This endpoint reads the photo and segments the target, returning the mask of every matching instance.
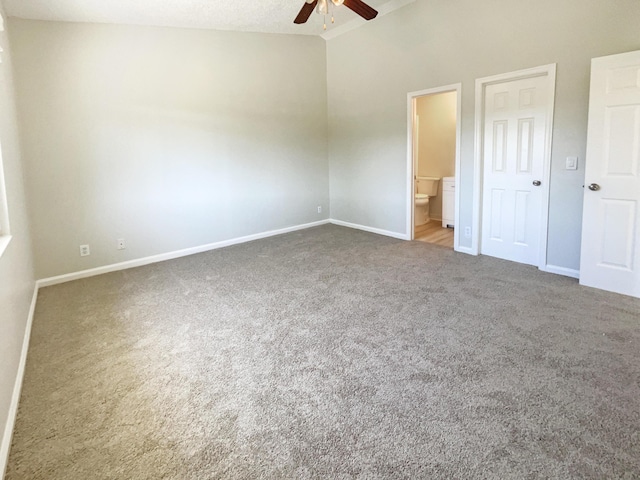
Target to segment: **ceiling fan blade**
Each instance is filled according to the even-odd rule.
[[[378,13],[375,9],[366,4],[361,0],[344,0],[344,5],[362,17],[366,20],[370,20],[376,17]]]
[[[304,4],[294,21],[295,24],[302,24],[306,22],[310,16],[314,9],[316,5],[318,0],[314,0],[309,3],[304,3]]]

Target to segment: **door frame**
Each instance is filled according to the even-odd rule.
[[[541,226],[537,268],[545,270],[547,261],[547,254],[551,163],[551,155],[556,83],[556,63],[476,79],[475,86],[475,131],[474,152],[473,217],[472,221],[473,229],[471,251],[472,255],[478,255],[481,249],[482,227],[482,192],[484,184],[483,172],[484,162],[483,156],[484,120],[485,111],[484,104],[485,91],[487,86],[529,78],[547,76],[549,85],[549,98],[547,106],[547,118],[546,133],[542,185],[543,189]]]
[[[406,236],[407,240],[414,240],[414,177],[415,173],[414,152],[414,133],[416,114],[416,103],[418,97],[451,92],[456,92],[456,144],[455,167],[455,198],[454,221],[455,225],[454,232],[454,250],[459,251],[459,237],[460,233],[459,224],[460,194],[460,166],[461,122],[462,100],[462,82],[448,85],[407,93],[407,180],[406,187],[407,195]]]

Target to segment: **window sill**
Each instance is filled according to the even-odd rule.
[[[5,236],[0,236],[0,257],[2,257],[12,238],[12,236],[10,235],[3,235]]]

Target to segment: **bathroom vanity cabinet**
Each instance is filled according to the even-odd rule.
[[[442,201],[442,227],[447,228],[454,228],[455,210],[455,177],[444,177],[442,181],[442,190],[443,194]]]

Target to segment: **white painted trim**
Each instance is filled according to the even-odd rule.
[[[550,95],[548,107],[548,117],[543,172],[543,203],[542,208],[540,249],[538,255],[538,268],[544,270],[547,258],[549,210],[551,163],[551,153],[555,100],[556,78],[556,64],[548,64],[543,66],[476,79],[475,86],[475,130],[474,153],[474,173],[473,196],[474,200],[473,213],[472,249],[474,256],[480,252],[482,191],[482,172],[483,164],[482,160],[483,140],[484,96],[486,86],[501,83],[541,76],[547,76],[549,80]]]
[[[414,240],[414,206],[415,197],[413,196],[414,188],[414,172],[415,168],[414,147],[414,133],[416,114],[416,98],[420,96],[420,92],[407,93],[407,157],[406,180],[406,235],[409,240]]]
[[[7,185],[4,171],[2,151],[0,149],[0,234],[3,236],[7,236],[11,235],[11,230],[9,210],[7,198],[7,191],[6,187]],[[2,54],[3,50],[0,46],[0,54]],[[0,56],[0,63],[2,63],[2,59]]]
[[[14,427],[17,416],[23,380],[25,372],[28,350],[35,309],[39,288],[36,282],[33,294],[24,334],[22,348],[17,371],[6,424],[2,439],[0,446],[0,478],[4,478],[8,462]]]
[[[471,255],[477,255],[477,253],[474,253],[471,247],[461,246],[457,245],[459,246],[453,248],[457,252],[466,254]]]
[[[577,279],[581,278],[580,277],[580,271],[578,270],[552,265],[548,264],[540,268],[540,270],[546,272],[565,276]]]
[[[542,208],[541,223],[542,227],[539,240],[541,247],[538,259],[538,265],[540,269],[547,265],[548,235],[551,174],[552,141],[555,106],[556,75],[557,68],[555,64],[546,65],[550,92],[550,98],[547,105],[547,115],[548,121],[546,125],[546,139],[544,159],[543,182],[544,191]]]
[[[456,132],[456,147],[455,170],[454,179],[455,177],[455,195],[454,218],[454,250],[467,253],[468,247],[460,247],[460,239],[464,229],[460,225],[461,191],[461,137],[462,115],[462,84],[458,83],[456,89],[457,93]]]
[[[332,39],[357,28],[367,23],[367,21],[360,17],[357,17],[350,21],[341,25],[332,28],[321,35],[322,39],[328,40]],[[378,12],[376,19],[414,2],[416,0],[392,0],[376,8],[377,8]]]
[[[460,189],[461,154],[460,150],[461,142],[462,98],[462,83],[457,83],[434,88],[411,92],[407,93],[407,167],[406,188],[407,196],[406,225],[406,235],[407,239],[412,240],[414,236],[414,194],[413,196],[414,186],[413,182],[415,165],[414,162],[414,140],[413,136],[414,132],[414,122],[416,113],[415,108],[417,98],[428,95],[451,92],[456,92],[457,96],[456,129],[455,185],[456,195],[454,221],[456,227],[454,231],[454,250],[461,251],[465,249],[458,250],[460,242],[459,214],[460,208]]]
[[[165,253],[90,269],[52,277],[41,279],[37,281],[38,287],[44,287],[121,270],[137,267],[208,251],[247,242],[291,232],[305,229],[330,223],[329,219],[319,221],[255,234],[189,248]]]
[[[365,231],[377,234],[391,237],[403,240],[412,240],[404,234],[366,226],[338,220],[332,219],[331,218],[330,223],[335,225],[342,226]]]
[[[1,257],[7,248],[13,236],[9,235],[3,235],[1,236],[0,237],[0,257]]]
[[[471,251],[473,255],[478,255],[479,251],[480,225],[480,213],[482,197],[482,151],[483,147],[482,136],[482,121],[484,110],[484,88],[482,83],[482,79],[476,79],[475,86],[475,108],[474,137],[474,163],[473,196],[472,226],[471,239]]]

